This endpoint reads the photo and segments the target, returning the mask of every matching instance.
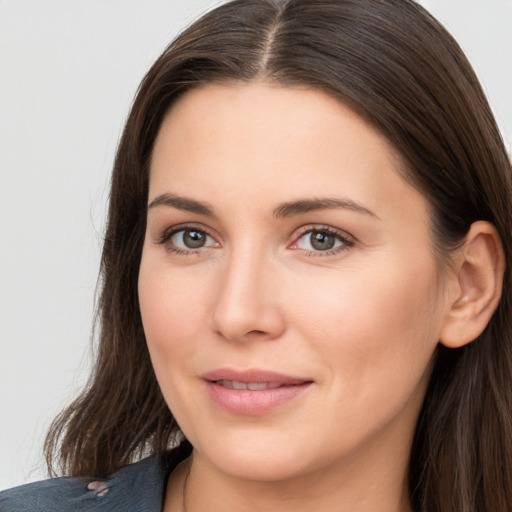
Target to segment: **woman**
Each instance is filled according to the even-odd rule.
[[[92,510],[183,511],[210,510],[300,510],[505,512],[512,500],[510,304],[511,172],[504,147],[480,86],[455,41],[421,8],[410,0],[235,0],[207,14],[174,41],[149,71],[138,92],[119,147],[113,174],[108,224],[102,262],[101,338],[95,372],[86,391],[56,420],[47,439],[48,461],[69,476],[15,489],[0,495],[1,510]]]

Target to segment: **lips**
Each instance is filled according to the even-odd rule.
[[[238,371],[230,369],[219,369],[207,373],[202,376],[204,380],[210,399],[218,406],[224,410],[236,414],[253,416],[268,412],[302,395],[313,383],[313,379],[291,376],[263,370]]]
[[[202,377],[206,380],[213,382],[219,382],[224,381],[242,383],[263,383],[276,384],[276,387],[290,385],[294,385],[312,381],[312,379],[300,377],[291,376],[271,371],[255,369],[241,371],[225,368],[221,368],[205,373]]]

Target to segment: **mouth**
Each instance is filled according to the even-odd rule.
[[[216,381],[212,381],[216,384],[226,388],[238,390],[247,390],[256,391],[270,389],[275,389],[281,387],[285,385],[277,382],[245,382],[229,380],[218,380]]]
[[[256,390],[273,389],[281,387],[298,385],[314,381],[310,378],[298,377],[284,374],[267,370],[253,369],[243,371],[225,368],[221,368],[205,373],[202,377],[206,380],[227,388],[243,390],[247,389],[252,390]]]
[[[313,379],[290,376],[273,372],[259,370],[239,371],[227,369],[220,369],[208,373],[203,376],[210,399],[218,406],[224,410],[234,414],[253,416],[266,413],[299,397],[314,383]]]

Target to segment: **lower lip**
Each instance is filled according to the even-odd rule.
[[[302,394],[311,386],[312,382],[306,382],[302,384],[283,386],[278,388],[261,390],[238,390],[224,387],[211,381],[206,381],[208,392],[213,402],[221,408],[233,414],[252,416],[263,414],[292,400]]]

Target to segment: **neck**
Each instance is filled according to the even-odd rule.
[[[298,475],[285,481],[255,481],[243,480],[218,471],[198,454],[194,453],[181,474],[181,492],[177,493],[181,502],[179,507],[164,511],[197,512],[250,512],[266,510],[313,512],[338,512],[348,510],[352,512],[411,512],[405,485],[405,467],[396,459],[387,460],[384,468],[374,464],[365,464],[360,460],[348,461],[341,467],[326,468],[306,475]]]

